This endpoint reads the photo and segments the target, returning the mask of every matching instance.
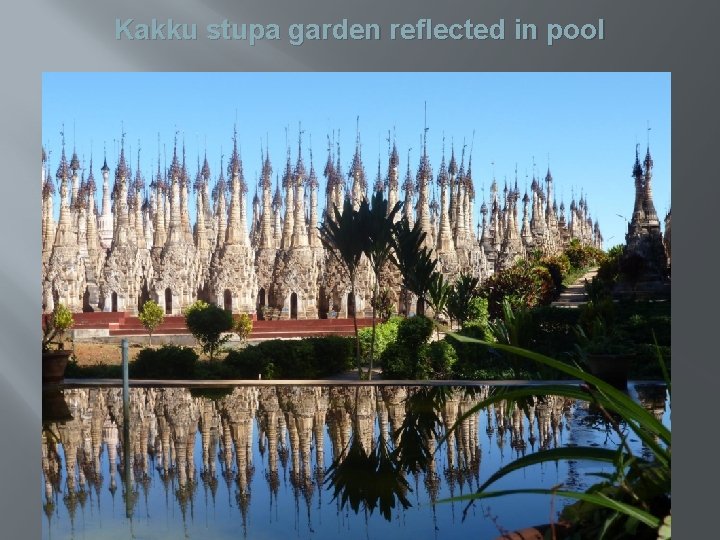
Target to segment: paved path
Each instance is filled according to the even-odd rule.
[[[583,304],[587,301],[584,285],[586,279],[589,283],[597,273],[598,268],[592,268],[574,283],[566,288],[560,295],[558,299],[550,304],[554,307],[559,307],[576,308]]]

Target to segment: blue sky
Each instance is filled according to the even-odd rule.
[[[417,171],[424,123],[424,105],[427,101],[428,152],[435,175],[440,165],[444,134],[447,157],[453,140],[458,161],[465,140],[468,154],[472,145],[473,175],[479,200],[484,186],[486,197],[494,174],[502,191],[503,181],[514,183],[516,165],[519,188],[529,187],[533,172],[544,177],[549,163],[559,204],[562,198],[568,208],[572,193],[586,195],[593,219],[598,218],[607,246],[623,242],[626,224],[633,210],[634,187],[631,175],[636,143],[643,157],[649,137],[654,164],[653,188],[655,204],[661,219],[670,207],[670,73],[44,73],[42,97],[42,142],[49,151],[53,176],[59,162],[63,124],[68,158],[74,147],[87,168],[92,152],[97,181],[105,147],[109,167],[114,170],[123,130],[134,173],[140,147],[140,167],[148,183],[157,166],[159,133],[160,151],[170,161],[175,133],[185,142],[191,176],[195,176],[197,156],[207,153],[214,181],[219,172],[221,149],[226,163],[231,149],[235,123],[251,198],[260,168],[261,145],[268,145],[275,175],[282,175],[286,153],[286,127],[294,165],[297,156],[298,122],[302,122],[304,159],[308,168],[310,136],[316,170],[320,176],[327,156],[327,135],[339,129],[343,170],[347,173],[355,145],[357,116],[359,120],[363,159],[370,184],[375,180],[379,156],[384,176],[387,169],[388,131],[394,131],[404,175],[409,151],[412,174]],[[475,211],[477,224],[480,203],[478,199]]]

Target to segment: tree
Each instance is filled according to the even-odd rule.
[[[354,210],[350,201],[345,199],[342,214],[335,205],[333,209],[333,216],[326,219],[319,228],[321,242],[340,263],[344,265],[350,278],[352,299],[355,299],[356,276],[365,245],[366,239],[359,211]],[[359,376],[362,375],[360,348],[358,332],[356,310],[353,310],[353,318],[356,347],[356,359]]]
[[[394,246],[395,257],[394,262],[402,274],[405,289],[416,295],[424,302],[428,300],[427,295],[437,263],[430,250],[423,246],[426,235],[421,229],[418,221],[411,230],[405,217],[395,225]]]
[[[214,305],[207,304],[204,302],[196,302],[186,310],[185,314],[186,324],[190,331],[200,344],[202,351],[206,354],[213,360],[215,355],[223,344],[230,338],[227,335],[223,336],[223,333],[230,332],[233,327],[233,320],[231,312]]]
[[[452,319],[455,319],[462,327],[470,318],[472,300],[480,295],[478,289],[479,279],[465,274],[461,274],[450,291],[447,306],[448,311]]]
[[[428,291],[428,296],[429,302],[434,312],[434,317],[436,322],[446,310],[450,294],[452,290],[451,286],[445,281],[443,275],[439,272],[434,272],[430,281],[430,285]],[[436,326],[437,336],[439,340],[439,328]]]
[[[244,313],[236,317],[234,321],[233,332],[237,335],[241,342],[243,345],[247,340],[251,333],[253,328],[253,322],[251,317],[248,314]]]
[[[138,316],[139,320],[148,332],[149,336],[149,343],[151,346],[152,335],[155,329],[161,325],[164,319],[164,310],[154,301],[149,299],[143,306],[141,311]]]
[[[367,205],[364,200],[360,207],[359,214],[361,223],[363,251],[369,262],[375,278],[373,287],[372,308],[372,334],[368,380],[372,379],[376,325],[376,306],[379,288],[380,276],[382,270],[391,259],[393,246],[394,222],[395,215],[400,211],[403,203],[397,202],[391,210],[388,201],[380,190],[372,196],[371,206]]]

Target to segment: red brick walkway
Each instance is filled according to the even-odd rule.
[[[259,320],[253,321],[253,330],[249,339],[269,339],[289,337],[305,337],[330,334],[339,335],[354,335],[353,319],[309,319],[307,320],[277,320],[273,321]],[[120,312],[74,313],[74,329],[108,329],[110,336],[121,336],[146,335],[147,332],[137,317]],[[155,330],[154,335],[180,335],[189,333],[183,316],[166,316],[159,328]],[[358,328],[371,326],[372,320],[368,318],[358,319]]]

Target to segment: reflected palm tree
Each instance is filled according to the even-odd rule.
[[[356,513],[363,509],[372,513],[377,508],[385,520],[391,521],[391,513],[398,502],[405,510],[411,506],[406,494],[411,490],[400,461],[390,449],[387,441],[381,435],[371,451],[366,451],[358,435],[354,432],[345,458],[334,461],[326,474],[325,484],[334,489],[334,499],[339,499],[342,509],[347,505]]]

